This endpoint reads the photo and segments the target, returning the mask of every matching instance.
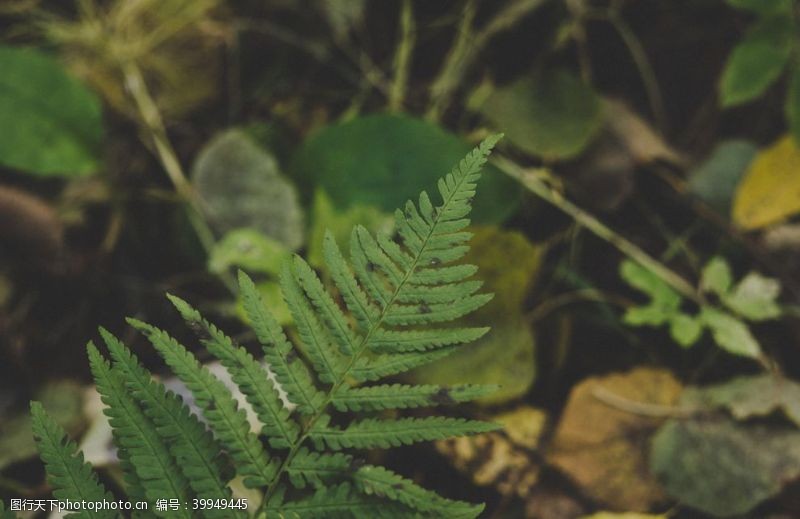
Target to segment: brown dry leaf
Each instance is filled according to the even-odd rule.
[[[648,469],[647,457],[649,438],[665,418],[664,407],[675,404],[681,392],[681,385],[668,371],[650,368],[637,368],[627,373],[589,378],[576,386],[572,391],[548,454],[548,460],[578,483],[586,494],[613,509],[623,511],[646,511],[655,503],[665,498],[664,493]]]
[[[480,486],[494,486],[500,494],[507,495],[514,494],[523,498],[528,496],[538,481],[540,466],[531,456],[531,451],[537,447],[546,422],[546,414],[542,411],[529,406],[521,406],[515,410],[492,417],[492,421],[503,424],[504,430],[472,437],[460,437],[436,442],[436,449],[446,456],[458,470],[471,475],[474,482]]]
[[[779,222],[800,211],[800,150],[791,135],[786,135],[771,146],[758,154],[751,164],[737,188],[733,201],[732,216],[734,223],[746,230],[754,230]]]

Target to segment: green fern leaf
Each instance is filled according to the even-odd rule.
[[[245,311],[262,346],[268,366],[275,374],[277,380],[281,387],[287,394],[290,402],[296,405],[300,413],[308,415],[316,412],[324,399],[324,395],[316,390],[310,373],[306,365],[298,358],[297,353],[287,339],[285,334],[273,317],[266,308],[254,283],[244,272],[239,271],[239,283]]]
[[[111,334],[101,329],[101,334],[114,360],[114,369],[123,377],[132,396],[142,403],[144,412],[156,426],[162,439],[166,444],[198,497],[204,499],[231,499],[231,491],[222,480],[222,466],[219,457],[221,449],[202,423],[197,419],[175,394],[166,390],[162,384],[153,380],[149,372],[139,364],[135,356]],[[206,515],[210,517],[241,516],[243,514],[231,514],[231,510],[207,510]]]
[[[302,341],[306,348],[307,353],[318,376],[322,382],[333,384],[340,378],[347,368],[346,359],[338,349],[331,344],[325,331],[316,317],[312,308],[304,296],[290,264],[284,264],[280,278],[281,286],[285,299],[298,329]],[[327,308],[325,303],[327,295],[322,290],[317,301],[319,307]],[[352,344],[350,335],[343,335],[345,341],[342,345],[342,350]]]
[[[341,294],[346,306],[354,316],[360,330],[367,331],[379,317],[379,311],[369,300],[358,284],[355,277],[346,262],[331,232],[327,231],[324,238],[323,246],[324,258],[330,274]]]
[[[333,487],[324,487],[318,490],[309,498],[288,502],[278,499],[271,500],[266,507],[267,517],[310,519],[360,518],[371,519],[409,517],[414,517],[413,511],[402,505],[395,505],[354,491],[349,483],[343,483]]]
[[[50,483],[54,488],[53,496],[62,501],[80,502],[84,501],[96,503],[113,500],[112,496],[102,485],[89,464],[84,462],[83,456],[76,444],[68,439],[64,430],[51,418],[47,415],[41,403],[33,401],[31,405],[31,426],[41,457],[45,464]],[[113,518],[117,514],[110,510],[83,510],[76,513],[66,514],[70,517],[85,519],[94,518]]]
[[[155,502],[167,495],[179,499],[181,503],[189,501],[189,484],[175,463],[167,448],[161,441],[157,429],[129,394],[121,378],[113,372],[110,365],[93,344],[89,343],[87,347],[91,370],[95,379],[97,389],[103,401],[107,406],[104,411],[108,418],[113,431],[114,442],[118,449],[121,460],[127,460],[129,468],[123,467],[127,481],[131,474],[135,475],[134,484],[142,487],[142,492],[149,502]],[[190,518],[190,513],[186,510],[179,510],[169,516]],[[132,500],[138,498],[128,485],[128,495]],[[167,513],[156,514],[163,516]]]
[[[269,459],[259,439],[251,432],[245,411],[239,408],[236,401],[230,392],[220,380],[213,376],[207,368],[201,365],[193,355],[164,331],[134,319],[128,319],[129,324],[145,334],[173,371],[194,395],[195,400],[219,441],[232,457],[238,474],[242,476],[246,485],[252,487],[266,486],[276,474],[277,464]]]
[[[301,489],[309,485],[320,488],[354,471],[359,466],[352,456],[341,453],[319,453],[311,451],[305,448],[301,448],[294,457],[288,467],[287,472],[292,485]]]
[[[353,480],[357,488],[365,494],[386,497],[422,512],[426,512],[441,518],[475,518],[480,514],[484,506],[446,499],[383,467],[367,465],[360,468],[354,475]]]
[[[474,434],[496,430],[498,425],[480,421],[441,417],[427,417],[425,418],[403,418],[392,420],[364,419],[353,423],[343,429],[329,425],[328,420],[321,418],[310,431],[310,438],[320,450],[324,445],[333,450],[340,450],[346,448],[368,449],[375,448],[386,448],[412,444],[416,442],[443,439],[448,437]]]
[[[376,353],[395,353],[417,351],[424,351],[444,346],[464,344],[477,340],[488,332],[490,328],[466,328],[436,329],[401,331],[389,330],[376,330],[367,345]]]
[[[364,356],[356,360],[354,365],[348,373],[359,382],[374,381],[390,376],[405,372],[448,356],[458,349],[458,346],[449,346],[423,352],[414,352],[369,356]]]
[[[247,350],[239,346],[235,346],[232,340],[215,326],[203,318],[200,313],[185,301],[169,294],[168,297],[210,353],[219,359],[256,413],[262,425],[261,434],[267,437],[273,448],[286,448],[293,444],[299,435],[299,427],[290,417],[290,412],[282,403],[278,392],[264,369]]]
[[[428,385],[420,385],[412,386],[398,384],[351,388],[345,386],[332,396],[332,404],[338,411],[375,411],[389,409],[398,409],[444,405],[449,405],[476,399],[496,391],[496,386],[463,385],[451,387]]]

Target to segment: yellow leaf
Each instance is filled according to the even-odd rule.
[[[778,222],[800,211],[800,149],[790,135],[786,135],[774,144],[757,155],[739,185],[734,196],[732,215],[734,223],[746,230],[758,229]]]
[[[668,371],[648,368],[637,368],[630,372],[590,378],[577,385],[572,391],[554,436],[548,458],[550,462],[572,478],[589,496],[615,510],[646,511],[665,497],[663,490],[650,473],[647,461],[649,439],[664,419],[680,394],[681,386]]]
[[[439,452],[446,456],[459,471],[469,475],[478,486],[493,486],[503,495],[516,495],[522,498],[528,497],[539,479],[540,466],[538,458],[529,454],[537,448],[546,424],[547,416],[543,411],[526,405],[522,405],[511,411],[491,417],[493,421],[503,424],[503,432],[493,432],[477,436],[454,438],[437,442],[436,447]]]

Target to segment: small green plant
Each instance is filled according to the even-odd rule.
[[[373,236],[360,226],[352,230],[349,265],[329,232],[324,239],[324,258],[337,293],[328,290],[312,268],[297,255],[284,263],[280,279],[284,299],[290,309],[302,346],[293,344],[265,307],[252,280],[240,272],[239,283],[246,312],[274,378],[269,377],[262,364],[182,299],[168,296],[207,350],[222,362],[258,417],[262,429],[254,433],[231,392],[185,348],[163,330],[130,318],[129,323],[144,334],[193,394],[202,415],[202,422],[180,398],[151,377],[130,350],[103,328],[100,332],[112,361],[90,342],[88,358],[112,428],[129,500],[150,502],[148,516],[197,517],[476,517],[483,506],[446,499],[381,466],[368,464],[356,454],[358,450],[390,447],[493,430],[494,424],[445,416],[401,417],[383,411],[453,404],[486,395],[493,387],[468,385],[448,387],[430,385],[368,384],[445,356],[484,335],[489,329],[440,326],[485,305],[492,295],[477,293],[482,282],[469,280],[477,268],[455,263],[467,252],[470,233],[465,231],[480,170],[499,136],[488,138],[437,183],[442,203],[435,206],[425,192],[396,213],[397,241],[383,235]],[[33,430],[57,499],[100,501],[112,498],[61,428],[34,402],[32,406]],[[256,510],[241,511],[229,484],[235,472],[246,487],[263,490],[263,499]],[[152,510],[153,502],[174,499],[181,506],[165,511]],[[84,512],[79,517],[115,517],[117,511]]]
[[[654,326],[668,325],[671,337],[683,347],[691,347],[701,338],[704,329],[709,329],[717,345],[733,354],[762,359],[761,347],[751,332],[746,321],[760,321],[778,318],[782,313],[776,301],[780,291],[780,283],[776,280],[767,278],[756,272],[750,272],[735,285],[730,267],[722,257],[713,257],[702,270],[699,289],[700,293],[718,298],[720,304],[716,305],[704,299],[697,313],[690,313],[682,308],[684,298],[654,273],[631,260],[624,261],[620,268],[620,274],[627,283],[650,296],[650,302],[646,305],[629,308],[623,318],[626,323],[635,326],[649,325]]]

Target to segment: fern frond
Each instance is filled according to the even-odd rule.
[[[129,324],[144,334],[179,378],[189,389],[216,437],[233,459],[237,473],[243,477],[245,485],[252,487],[265,486],[275,475],[278,465],[269,459],[259,439],[251,432],[245,411],[239,407],[231,392],[204,366],[184,347],[164,331],[134,319],[128,319]]]
[[[443,285],[433,286],[406,284],[398,291],[396,298],[399,303],[415,304],[428,303],[426,304],[439,303],[444,303],[472,295],[482,286],[483,282],[475,280],[458,283],[452,283]]]
[[[306,415],[314,414],[322,404],[325,396],[316,389],[311,374],[307,367],[289,342],[284,332],[266,308],[254,283],[244,272],[239,271],[239,283],[245,311],[262,346],[266,360],[271,370],[275,373],[276,379],[288,396],[290,402],[297,405],[299,412]]]
[[[211,434],[174,393],[166,390],[163,385],[152,379],[150,373],[140,365],[136,357],[120,342],[111,334],[101,329],[101,334],[114,360],[114,369],[123,377],[128,388],[134,398],[141,402],[144,412],[155,424],[162,439],[166,444],[198,497],[206,499],[231,499],[231,491],[222,480],[222,468],[219,456],[221,450]],[[231,514],[231,510],[206,510],[208,517],[220,517],[234,515],[241,518],[242,514]]]
[[[438,417],[414,418],[402,418],[391,420],[365,419],[353,422],[344,429],[329,425],[329,421],[322,417],[311,430],[310,438],[319,449],[325,446],[333,450],[339,450],[347,448],[367,449],[396,447],[413,443],[486,432],[497,429],[497,425],[486,422],[456,418]]]
[[[175,463],[167,448],[161,441],[157,429],[129,394],[121,378],[112,372],[111,366],[93,344],[89,343],[87,348],[90,365],[95,381],[97,389],[106,405],[104,412],[108,417],[121,460],[127,460],[130,469],[125,470],[126,479],[132,474],[136,477],[134,482],[142,487],[143,493],[147,500],[153,503],[167,495],[178,499],[183,503],[189,500],[189,483]],[[191,513],[182,509],[175,512],[173,516],[189,518]],[[135,498],[136,494],[128,488],[128,493],[131,498]]]
[[[359,382],[374,381],[390,376],[405,372],[448,356],[458,349],[458,346],[447,346],[424,352],[412,352],[360,357],[348,373]]]
[[[333,384],[341,377],[347,367],[346,359],[338,349],[331,344],[319,321],[315,316],[312,308],[305,298],[292,269],[289,264],[285,264],[281,272],[280,281],[285,300],[293,317],[309,358],[319,378],[323,382]],[[323,293],[319,297],[324,299],[316,299],[319,308],[326,307],[324,298],[327,294]],[[345,342],[340,344],[341,349],[351,346],[349,335]]]
[[[464,344],[477,340],[490,330],[486,327],[475,328],[428,329],[401,331],[380,329],[374,332],[368,343],[369,348],[377,353],[394,353],[418,351],[424,351],[445,346]]]
[[[361,331],[367,331],[379,317],[379,311],[369,300],[358,284],[355,277],[346,262],[331,232],[326,230],[323,245],[324,258],[330,274],[336,285],[348,309],[353,315]]]
[[[339,479],[358,468],[358,465],[351,455],[340,453],[320,453],[311,451],[305,448],[301,448],[294,457],[288,467],[287,472],[292,485],[301,489],[309,485],[318,488],[322,487],[338,478]]]
[[[76,444],[68,439],[66,432],[51,418],[47,415],[41,403],[35,401],[31,403],[31,426],[41,457],[45,464],[50,484],[55,488],[53,494],[58,500],[75,502],[90,501],[95,502],[110,501],[114,498],[102,485],[89,464],[84,462],[83,454],[79,451]],[[78,518],[113,518],[116,514],[110,510],[83,510],[77,513],[67,515]]]
[[[402,505],[389,503],[354,491],[350,484],[343,483],[333,487],[324,487],[319,489],[310,497],[295,501],[285,502],[281,499],[272,499],[265,508],[268,517],[307,519],[363,518],[370,519],[409,517],[415,516],[412,510]]]
[[[293,273],[297,280],[303,288],[309,299],[323,318],[328,333],[335,339],[340,350],[343,355],[352,355],[354,350],[357,346],[357,337],[351,329],[344,314],[325,289],[322,283],[308,263],[299,256],[294,256]]]
[[[398,409],[447,405],[473,400],[496,391],[496,386],[461,385],[449,387],[430,385],[411,385],[394,384],[355,388],[343,387],[333,395],[332,404],[338,411],[376,411],[388,409]]]
[[[436,517],[465,519],[477,517],[482,511],[485,506],[458,501],[443,498],[434,492],[424,489],[413,482],[383,467],[367,465],[360,468],[353,476],[353,480],[357,488],[364,494],[385,497],[403,504],[413,509],[432,514]]]
[[[200,313],[185,301],[173,295],[167,296],[210,353],[219,359],[256,413],[262,426],[261,434],[266,436],[271,446],[277,448],[286,448],[293,444],[299,434],[299,426],[291,419],[289,410],[284,406],[276,389],[263,368],[244,347],[236,346],[230,338],[211,323],[203,318]]]

